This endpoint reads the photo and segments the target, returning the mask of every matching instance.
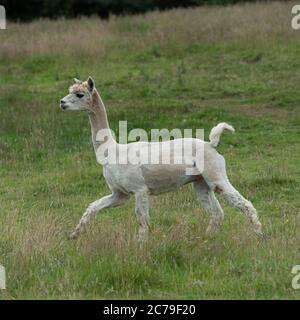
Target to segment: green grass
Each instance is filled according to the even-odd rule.
[[[10,55],[4,54],[0,57],[0,224],[0,258],[7,271],[7,290],[0,292],[0,299],[138,298],[243,299],[299,299],[300,291],[292,290],[292,266],[300,263],[299,237],[300,217],[300,168],[299,164],[300,142],[299,38],[279,33],[262,39],[242,37],[200,41],[148,42],[146,46],[130,45],[130,38],[160,29],[160,13],[156,13],[156,20],[150,15],[140,21],[133,18],[119,18],[113,25],[115,37],[110,37],[105,53],[77,54],[71,55],[65,52],[34,52]],[[187,186],[175,193],[170,193],[151,198],[151,216],[152,232],[147,242],[142,246],[136,241],[137,227],[132,200],[122,207],[104,211],[96,217],[86,234],[77,241],[67,241],[67,236],[73,229],[89,203],[109,193],[91,146],[88,120],[85,113],[63,112],[58,107],[59,99],[65,95],[73,77],[84,79],[92,74],[106,106],[111,127],[117,131],[119,120],[128,120],[128,129],[141,128],[148,130],[152,128],[204,128],[206,139],[210,130],[216,123],[224,121],[231,123],[236,129],[236,135],[224,134],[218,150],[225,156],[230,180],[243,195],[251,200],[259,213],[267,238],[261,241],[253,234],[246,219],[220,199],[225,211],[225,219],[219,234],[212,238],[204,237],[209,218],[197,203],[191,187]],[[177,10],[161,14],[162,21],[166,21],[166,14],[176,14]],[[87,24],[86,20],[77,22],[83,27]],[[180,11],[191,15],[193,10]],[[64,21],[65,26],[74,22]]]

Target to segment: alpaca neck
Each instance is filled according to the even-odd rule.
[[[92,110],[88,112],[91,128],[93,146],[96,153],[97,150],[104,141],[97,141],[96,138],[99,131],[100,130],[108,129],[107,131],[109,131],[107,139],[110,141],[115,143],[115,141],[110,131],[105,107],[98,92],[95,90],[92,96],[92,100],[93,106]]]

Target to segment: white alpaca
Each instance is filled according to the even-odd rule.
[[[70,238],[77,238],[96,213],[103,209],[120,205],[126,202],[133,193],[135,197],[135,212],[140,225],[139,235],[142,239],[147,233],[149,228],[149,210],[148,195],[174,190],[187,183],[192,183],[198,199],[210,216],[210,222],[206,232],[211,233],[217,231],[224,215],[223,211],[213,191],[218,191],[231,205],[241,210],[249,219],[253,226],[254,230],[257,234],[262,234],[261,227],[256,210],[251,203],[246,199],[232,186],[227,177],[224,158],[215,149],[219,142],[220,137],[224,129],[234,131],[233,127],[225,123],[221,123],[212,129],[209,138],[211,142],[205,142],[199,139],[192,139],[194,148],[202,150],[203,154],[204,166],[199,174],[187,175],[186,169],[199,169],[201,165],[197,160],[192,164],[142,164],[116,164],[104,163],[103,168],[103,174],[112,194],[104,197],[90,204]],[[75,84],[69,88],[69,94],[62,99],[60,105],[63,110],[84,110],[88,113],[91,126],[93,144],[96,155],[101,143],[97,138],[97,134],[100,130],[109,129],[105,107],[91,77],[84,82],[75,79]],[[118,153],[130,152],[134,146],[141,152],[151,152],[151,142],[137,142],[126,144],[118,144],[112,135],[108,135],[107,144],[115,147]],[[160,156],[163,156],[165,150],[171,147],[173,154],[177,152],[173,141],[160,142]],[[183,144],[188,141],[182,139]]]

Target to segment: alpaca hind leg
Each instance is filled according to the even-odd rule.
[[[247,216],[254,228],[254,230],[257,234],[262,235],[262,227],[258,217],[257,211],[253,206],[251,202],[244,198],[231,184],[228,179],[226,171],[226,166],[224,157],[217,153],[209,153],[205,159],[206,165],[202,174],[206,182],[212,189],[221,193],[221,194],[229,203],[232,206],[239,209],[243,214]]]
[[[212,234],[218,231],[220,225],[224,217],[224,214],[221,206],[215,195],[213,190],[209,188],[207,184],[204,180],[200,180],[193,183],[193,186],[197,196],[198,200],[202,205],[206,211],[210,216],[210,220],[209,225],[206,231],[207,234]]]
[[[254,230],[258,235],[262,235],[262,226],[259,220],[258,214],[256,210],[250,201],[246,199],[231,185],[229,181],[227,181],[224,183],[218,184],[216,188],[227,201],[232,206],[239,209],[249,220],[250,222],[253,226]]]

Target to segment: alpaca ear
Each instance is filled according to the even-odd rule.
[[[79,80],[80,79],[74,78],[74,82],[77,84],[79,84],[83,82]]]
[[[95,87],[95,83],[93,79],[91,79],[93,78],[89,76],[87,82],[89,91],[92,93],[93,92]]]

